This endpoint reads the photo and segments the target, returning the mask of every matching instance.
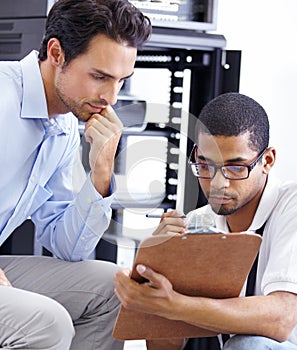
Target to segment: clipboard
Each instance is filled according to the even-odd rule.
[[[133,266],[131,278],[141,283],[145,280],[138,274],[135,268],[137,264],[143,264],[166,276],[172,284],[175,291],[191,296],[198,296],[214,298],[225,298],[238,297],[241,291],[258,252],[262,239],[260,235],[250,232],[240,232],[242,233],[186,234],[170,236],[166,235],[152,236],[142,241],[139,245]],[[212,331],[194,326],[182,321],[169,320],[163,317],[129,310],[121,305],[113,332],[113,337],[119,340],[154,339],[164,339],[200,337],[210,337],[219,334]]]

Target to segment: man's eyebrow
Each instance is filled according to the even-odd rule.
[[[100,70],[95,68],[91,69],[96,73],[112,79],[116,79],[115,76],[112,75],[102,70]],[[134,73],[134,71],[129,75],[120,79],[121,80],[125,80],[131,77]]]
[[[241,157],[237,157],[235,158],[229,159],[224,161],[224,164],[233,163],[243,162],[249,160]],[[201,161],[205,161],[210,163],[214,163],[212,159],[202,156],[204,155],[200,155],[196,157]]]

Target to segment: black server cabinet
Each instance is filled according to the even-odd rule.
[[[144,133],[167,134],[170,146],[167,151],[166,196],[161,206],[165,209],[170,208],[176,208],[177,192],[182,198],[183,205],[181,209],[186,213],[205,204],[205,199],[187,164],[180,162],[180,153],[185,153],[188,157],[193,145],[195,125],[201,109],[211,99],[222,93],[239,91],[239,86],[241,51],[225,51],[226,42],[224,36],[190,31],[156,28],[150,41],[139,53],[136,68],[167,68],[171,73],[170,96],[169,104],[172,106],[181,102],[184,95],[189,95],[188,111],[183,111],[181,105],[170,109],[169,120],[165,127],[157,123],[148,124]],[[179,135],[183,124],[184,118],[188,118],[186,129],[187,143],[186,149],[181,149],[180,139]],[[186,70],[191,71],[188,91],[183,90],[184,86],[183,77]],[[184,172],[182,185],[186,188],[178,189],[177,181],[169,181],[173,179],[178,180],[180,176],[179,172]],[[171,147],[176,147],[180,152],[172,152]],[[172,170],[171,164],[177,165]],[[150,82],[149,86],[153,86],[154,82]],[[175,122],[180,118],[180,124]],[[177,76],[177,72],[182,73]]]
[[[44,30],[48,10],[54,1],[46,0],[18,0],[8,1],[0,0],[0,60],[18,60],[22,58],[33,49],[39,50]]]

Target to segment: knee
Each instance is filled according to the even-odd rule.
[[[114,283],[113,281],[115,273],[119,270],[119,266],[113,263],[105,261],[91,260],[88,260],[79,262],[79,272],[83,282],[85,286],[88,286],[89,291],[98,292],[106,297],[111,297],[114,293]]]
[[[50,299],[38,306],[32,319],[32,326],[28,325],[29,331],[32,344],[38,343],[38,349],[69,349],[75,333],[71,317],[64,307],[60,304],[51,299]]]
[[[119,270],[119,266],[113,263],[104,261],[94,260],[87,260],[76,263],[77,271],[79,271],[80,280],[80,284],[85,292],[89,292],[84,294],[88,296],[89,300],[88,299],[89,310],[94,310],[91,311],[100,314],[107,312],[108,313],[113,312],[118,310],[120,303],[116,296],[114,292],[114,277],[115,273]]]

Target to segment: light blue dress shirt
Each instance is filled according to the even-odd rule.
[[[91,254],[103,233],[108,227],[111,215],[110,206],[114,195],[104,198],[97,193],[88,175],[88,177],[79,193],[74,193],[72,184],[74,155],[80,143],[77,119],[71,114],[61,115],[53,119],[48,118],[46,99],[36,51],[33,51],[20,62],[0,62],[0,193],[0,245],[7,239],[14,229],[29,217],[35,223],[37,240],[58,258],[74,261],[85,259]],[[114,181],[111,186],[111,192],[114,187]]]

